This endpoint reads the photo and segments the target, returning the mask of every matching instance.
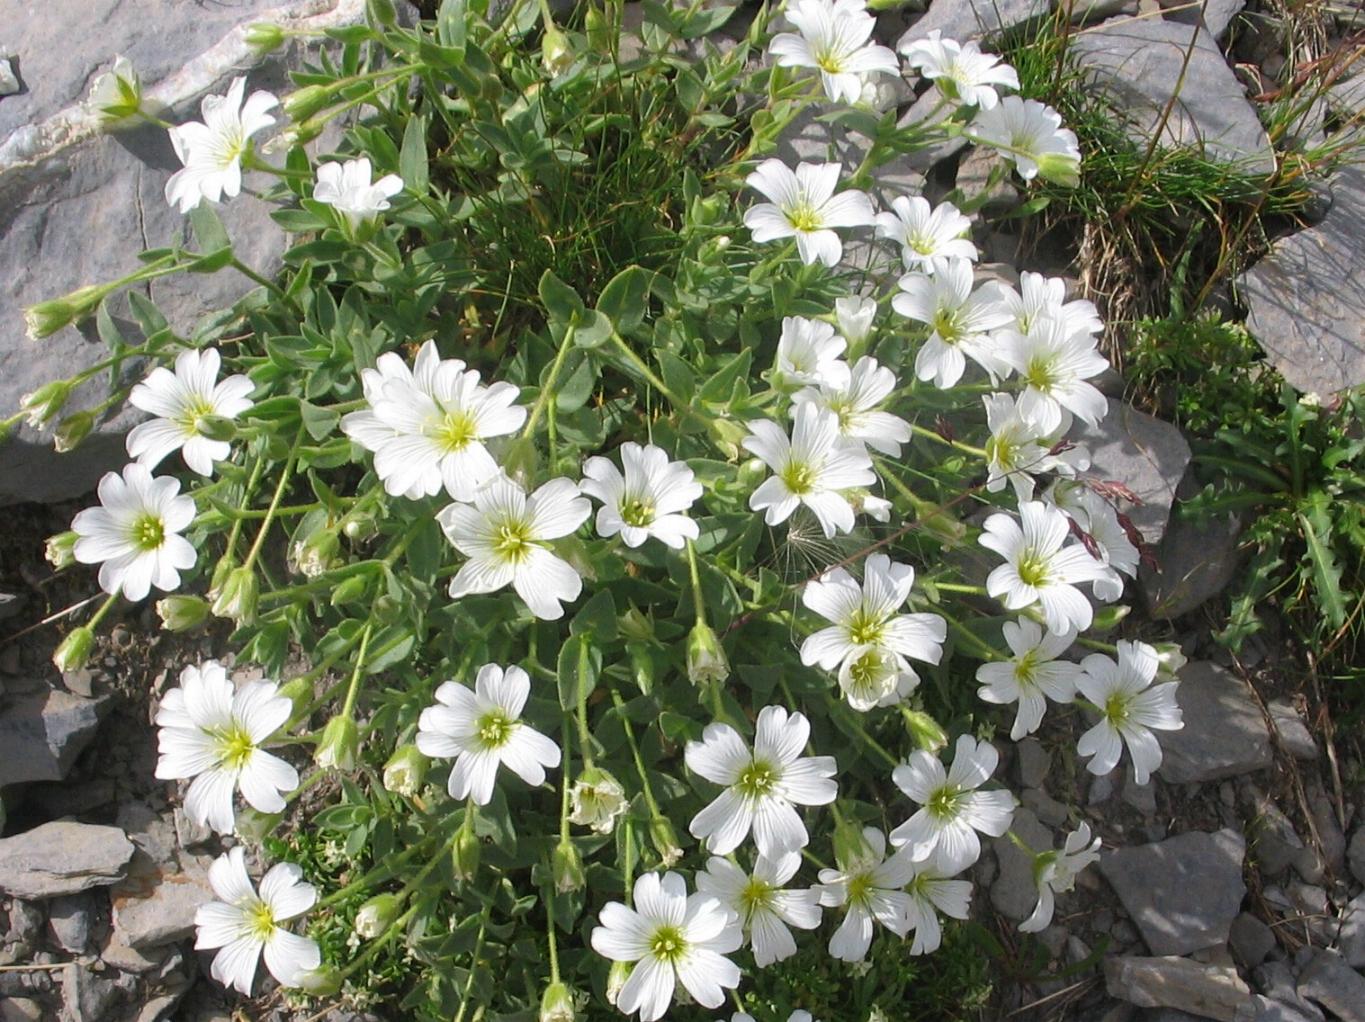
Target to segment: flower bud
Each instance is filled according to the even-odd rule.
[[[582,858],[577,848],[570,840],[561,839],[552,853],[552,870],[556,890],[561,893],[568,893],[585,887],[586,880]]]
[[[74,531],[69,530],[47,538],[45,549],[45,556],[48,562],[57,570],[61,570],[75,564],[74,547],[79,537]]]
[[[572,810],[569,816],[570,823],[589,827],[598,834],[609,834],[614,828],[616,819],[626,810],[628,803],[623,786],[610,772],[597,767],[589,767],[582,772],[571,788],[570,799]]]
[[[223,556],[215,565],[211,574],[208,595],[211,601],[216,599],[236,565],[228,556]]]
[[[575,57],[568,37],[556,27],[549,25],[544,33],[541,48],[541,62],[546,71],[552,75],[558,75],[567,71],[573,65]]]
[[[651,618],[633,605],[618,617],[618,627],[622,636],[627,642],[642,643],[648,643],[656,641],[654,624]]]
[[[923,750],[934,753],[948,744],[948,735],[931,715],[902,706],[901,711],[909,737]]]
[[[695,685],[725,682],[730,673],[730,666],[720,641],[712,629],[705,622],[698,621],[693,627],[688,638],[686,650],[686,668],[689,679]]]
[[[271,52],[283,45],[285,38],[285,33],[281,27],[272,23],[258,22],[248,26],[245,33],[245,40],[248,46],[261,55]]]
[[[584,14],[584,28],[587,35],[589,48],[594,52],[605,53],[610,50],[613,37],[613,26],[603,10],[595,3],[590,3]]]
[[[211,611],[216,616],[233,620],[239,626],[249,625],[254,621],[258,596],[258,583],[253,570],[248,567],[238,567],[230,571],[213,601]]]
[[[1188,661],[1180,646],[1174,643],[1159,643],[1154,646],[1158,657],[1158,672],[1173,680],[1177,680],[1179,672],[1185,667]]]
[[[476,874],[480,863],[481,843],[472,828],[462,828],[457,836],[452,849],[452,868],[455,879],[462,882],[469,882]]]
[[[652,692],[656,676],[656,670],[654,658],[648,646],[638,642],[627,643],[627,652],[629,657],[631,669],[631,676],[641,693],[647,695]]]
[[[429,759],[412,744],[406,744],[398,747],[384,766],[382,775],[384,788],[392,793],[407,797],[413,796],[421,789],[429,764]]]
[[[860,349],[870,334],[877,310],[877,303],[870,298],[855,295],[837,299],[835,303],[835,318],[840,333],[847,341],[850,349]]]
[[[329,88],[319,85],[309,85],[296,90],[284,99],[282,106],[284,113],[293,121],[304,121],[321,111],[332,102],[334,93]]]
[[[612,1006],[616,1006],[618,998],[632,970],[632,963],[620,961],[614,961],[610,967],[605,992],[607,1000]]]
[[[651,821],[649,831],[650,839],[663,864],[667,868],[675,864],[682,857],[683,852],[678,842],[675,830],[666,818],[660,816]]]
[[[707,426],[713,440],[727,459],[736,459],[747,455],[741,445],[749,433],[747,425],[721,415],[708,418]],[[752,460],[763,464],[758,458]]]
[[[554,982],[547,986],[541,1000],[538,1022],[573,1022],[576,1018],[573,995],[563,982]]]
[[[304,971],[295,975],[294,987],[314,997],[330,997],[341,989],[342,979],[340,972],[334,967],[323,965],[318,968]]]
[[[1079,161],[1076,157],[1060,153],[1044,153],[1034,157],[1038,170],[1038,175],[1045,180],[1067,187],[1075,187],[1079,185]]]
[[[750,458],[739,466],[736,480],[738,487],[746,491],[751,490],[757,486],[767,474],[768,470],[766,464],[757,458]]]
[[[21,397],[20,408],[26,413],[28,424],[34,428],[39,428],[58,414],[69,399],[72,389],[71,384],[65,380],[50,382]]]
[[[94,414],[89,411],[79,411],[61,420],[54,431],[54,448],[59,453],[66,453],[76,448],[93,429],[95,422]]]
[[[340,564],[342,560],[340,541],[334,528],[319,527],[295,543],[291,544],[290,559],[295,569],[307,578],[315,578]]]
[[[107,127],[136,116],[142,108],[142,86],[136,71],[129,60],[122,56],[117,56],[112,69],[98,76],[94,81],[85,105],[87,110],[94,114]]]
[[[370,898],[357,911],[353,925],[355,933],[364,940],[374,939],[384,933],[393,922],[398,918],[402,905],[398,896],[392,893],[381,893]]]
[[[368,579],[362,574],[357,574],[346,578],[333,589],[329,603],[334,607],[339,607],[358,602],[363,598],[369,586]]]
[[[291,701],[292,707],[289,724],[295,723],[307,712],[311,705],[314,697],[314,690],[312,682],[303,675],[290,680],[279,687],[277,694]]]
[[[228,417],[217,415],[201,415],[195,420],[194,427],[196,432],[208,439],[217,441],[230,442],[238,436],[238,430],[234,421]]]
[[[70,631],[54,652],[52,660],[59,671],[66,672],[78,670],[87,663],[94,643],[94,634],[90,628],[82,626]]]
[[[387,594],[382,594],[376,598],[372,606],[372,612],[376,622],[385,625],[392,624],[398,621],[403,614],[404,610],[402,602]]]
[[[111,290],[109,286],[88,285],[60,298],[41,302],[26,308],[24,314],[27,334],[30,339],[37,340],[47,337],[87,316]]]
[[[1091,626],[1088,631],[1092,636],[1104,634],[1113,630],[1126,618],[1131,611],[1131,606],[1124,604],[1112,604],[1097,608]]]
[[[324,728],[315,750],[314,761],[318,766],[346,771],[354,769],[360,745],[360,739],[357,725],[350,716],[336,716]]]
[[[171,595],[156,602],[156,611],[161,620],[163,629],[173,632],[184,632],[199,626],[208,618],[210,609],[207,601],[200,597],[191,595]]]
[[[367,512],[352,512],[343,519],[342,531],[349,540],[362,541],[368,539],[377,533],[377,524],[374,516]]]

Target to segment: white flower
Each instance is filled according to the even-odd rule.
[[[1109,501],[1082,482],[1071,480],[1057,480],[1044,497],[1067,514],[1090,539],[1106,571],[1093,583],[1093,592],[1098,599],[1111,602],[1121,597],[1124,586],[1122,575],[1136,579],[1141,558],[1140,552],[1119,520],[1117,511]]]
[[[888,48],[868,41],[875,27],[875,18],[868,14],[862,0],[795,0],[786,7],[785,15],[801,34],[782,33],[775,36],[769,46],[769,52],[777,57],[776,65],[784,67],[805,67],[818,69],[828,98],[836,103],[841,97],[849,104],[858,103],[866,76],[882,73],[898,74],[900,69],[896,54]]]
[[[1096,349],[1096,339],[1085,330],[1069,332],[1063,322],[1043,316],[1036,319],[1028,333],[1023,334],[1011,329],[1001,330],[998,354],[1007,366],[1018,372],[1025,388],[1018,398],[1018,413],[1045,436],[1061,429],[1063,409],[1069,411],[1093,427],[1105,416],[1108,407],[1104,395],[1093,385],[1085,381],[1102,373],[1108,368],[1108,362]]]
[[[910,440],[911,428],[906,421],[879,408],[890,396],[898,383],[890,369],[881,366],[874,358],[863,356],[838,380],[803,389],[793,396],[793,410],[806,402],[837,415],[840,436],[846,440],[857,441],[881,453],[899,458],[902,445]]]
[[[1162,761],[1162,750],[1152,730],[1179,730],[1183,728],[1182,713],[1176,701],[1177,681],[1151,685],[1160,664],[1156,649],[1145,643],[1120,640],[1117,644],[1118,662],[1103,654],[1092,654],[1082,661],[1083,675],[1076,681],[1079,691],[1101,715],[1100,721],[1082,735],[1077,746],[1079,755],[1093,757],[1087,765],[1089,771],[1098,775],[1107,774],[1116,766],[1126,742],[1133,764],[1135,782],[1143,786]]]
[[[530,494],[503,475],[487,483],[474,495],[474,505],[455,503],[438,512],[437,519],[450,542],[468,558],[450,583],[449,594],[452,598],[497,591],[510,583],[535,616],[549,621],[563,616],[562,602],[577,599],[583,584],[576,569],[550,551],[549,541],[572,534],[591,514],[591,504],[567,478],[552,479]]]
[[[1003,623],[1003,635],[1013,655],[1007,660],[986,663],[978,668],[975,679],[982,684],[977,693],[982,700],[995,704],[1019,704],[1009,737],[1015,742],[1037,730],[1045,713],[1048,697],[1061,704],[1073,701],[1081,669],[1078,664],[1057,658],[1075,642],[1076,634],[1070,631],[1059,633],[1046,630],[1027,618]]]
[[[724,857],[711,856],[705,872],[697,874],[696,884],[699,891],[713,896],[737,915],[752,946],[756,964],[762,968],[796,954],[797,947],[788,926],[814,930],[820,923],[819,893],[816,889],[784,890],[783,886],[791,880],[800,866],[800,852],[791,852],[773,859],[759,854],[750,875]]]
[[[842,491],[868,487],[877,482],[870,459],[861,444],[853,445],[840,440],[838,417],[806,402],[796,408],[791,438],[776,424],[763,419],[750,424],[750,435],[741,441],[743,447],[760,458],[775,473],[758,486],[749,499],[750,509],[764,512],[767,525],[777,525],[789,518],[799,505],[805,505],[816,517],[826,538],[853,529],[855,512]]]
[[[803,755],[811,729],[805,715],[770,705],[758,713],[752,753],[739,733],[727,723],[712,723],[705,728],[702,741],[688,741],[684,757],[689,770],[727,789],[694,817],[688,829],[693,836],[703,840],[707,849],[720,856],[732,852],[752,831],[759,853],[772,859],[804,847],[810,839],[795,805],[823,805],[832,802],[837,794],[835,758]]]
[[[142,88],[139,76],[130,61],[122,55],[116,55],[112,69],[96,76],[84,106],[105,125],[111,125],[136,115],[141,108],[142,98]]]
[[[804,640],[800,652],[802,663],[840,672],[840,685],[855,708],[864,711],[876,705],[888,705],[913,689],[919,680],[908,660],[913,659],[937,665],[940,660],[947,627],[941,616],[926,613],[898,614],[908,598],[914,583],[914,567],[891,562],[886,554],[873,554],[864,561],[864,578],[861,584],[842,568],[836,568],[803,587],[802,604],[832,623]]]
[[[741,971],[724,956],[740,948],[743,936],[737,916],[712,896],[700,893],[687,894],[684,878],[671,871],[664,874],[646,873],[635,880],[632,909],[619,902],[609,902],[602,910],[590,938],[593,950],[612,961],[636,963],[616,998],[616,1007],[626,1015],[639,1011],[640,1022],[652,1022],[664,1015],[670,1004],[678,981],[700,1005],[714,1010],[724,1002],[724,991],[739,986]]]
[[[959,43],[952,39],[941,39],[941,30],[932,30],[926,37],[907,44],[900,49],[908,65],[920,71],[922,76],[933,81],[943,96],[951,101],[988,110],[996,106],[999,101],[995,86],[1003,86],[1015,89],[1020,88],[1017,74],[1011,66],[1001,63],[998,56],[982,53],[975,42]]]
[[[249,396],[255,386],[246,375],[237,375],[218,381],[221,360],[217,349],[182,351],[176,358],[174,372],[159,366],[129,392],[129,403],[157,417],[133,427],[127,437],[127,452],[151,471],[170,453],[180,449],[187,466],[200,475],[213,476],[215,462],[227,459],[232,451],[227,441],[212,438],[203,432],[208,416],[233,420],[254,406]]]
[[[1020,274],[1020,291],[1007,287],[1002,288],[1001,297],[1014,318],[1013,329],[1026,334],[1041,316],[1060,321],[1068,333],[1082,332],[1097,334],[1103,332],[1103,323],[1094,304],[1086,300],[1065,301],[1065,281],[1060,278],[1050,278],[1035,272],[1025,271]]]
[[[624,789],[617,779],[607,771],[593,767],[587,769],[575,782],[570,791],[570,822],[582,826],[587,826],[599,834],[610,834],[614,828],[616,819],[624,813],[629,804]]]
[[[1102,577],[1107,568],[1078,542],[1063,546],[1071,532],[1067,517],[1056,508],[1039,501],[1028,501],[1020,504],[1020,523],[1007,513],[992,514],[985,523],[980,544],[1002,556],[1007,562],[993,569],[987,579],[987,593],[1000,600],[1008,610],[1015,611],[1039,604],[1048,628],[1055,632],[1071,631],[1082,632],[1089,628],[1093,618],[1093,608],[1076,584]]]
[[[833,326],[825,322],[801,317],[785,317],[777,351],[775,368],[785,382],[800,384],[843,383],[847,378],[849,369],[840,357],[847,347],[845,338],[836,334]]]
[[[620,449],[624,475],[605,457],[591,457],[583,467],[584,480],[578,485],[582,492],[603,502],[596,516],[597,531],[604,539],[618,534],[628,547],[639,548],[651,535],[673,549],[682,549],[688,539],[699,537],[698,524],[684,514],[702,494],[704,488],[695,481],[693,471],[683,462],[671,462],[665,450],[651,444],[644,447],[628,441]]]
[[[754,242],[760,243],[795,236],[801,260],[808,265],[819,261],[833,267],[842,258],[842,244],[834,228],[870,226],[875,222],[871,200],[862,191],[850,190],[834,195],[843,168],[837,163],[800,163],[794,171],[776,159],[767,159],[746,178],[746,183],[771,201],[752,206],[744,215],[744,224],[752,230]]]
[[[504,765],[533,788],[545,782],[545,768],[559,765],[561,753],[557,743],[520,720],[530,689],[529,676],[521,667],[486,664],[479,669],[473,690],[452,681],[443,682],[434,693],[438,704],[424,709],[420,715],[416,743],[420,752],[432,758],[455,759],[448,778],[448,792],[454,799],[472,798],[475,804],[485,805],[490,801],[499,765]]]
[[[1069,833],[1061,851],[1047,850],[1037,855],[1034,864],[1034,879],[1039,891],[1038,901],[1030,917],[1018,926],[1021,932],[1041,932],[1051,923],[1055,907],[1054,894],[1073,890],[1076,876],[1090,864],[1099,860],[1100,837],[1092,840],[1088,823],[1082,822],[1076,831]]]
[[[877,311],[877,303],[872,299],[855,295],[838,298],[835,303],[835,316],[839,332],[851,347],[859,345],[869,336]]]
[[[1080,154],[1076,134],[1062,126],[1061,116],[1050,107],[1036,101],[1008,95],[995,107],[978,111],[965,137],[998,150],[1004,158],[1012,161],[1021,177],[1028,181],[1039,175],[1062,184],[1073,185],[1077,182]]]
[[[837,869],[822,869],[819,874],[820,903],[827,907],[847,907],[844,919],[829,941],[828,950],[834,958],[852,963],[864,960],[870,946],[875,922],[903,938],[910,929],[911,898],[903,889],[914,874],[914,866],[904,848],[886,858],[886,838],[880,830],[868,826],[862,831],[867,853]]]
[[[981,853],[977,831],[996,838],[1008,831],[1016,802],[1008,790],[978,791],[998,767],[999,755],[993,745],[964,734],[957,739],[952,765],[946,771],[938,757],[920,749],[911,754],[909,762],[896,767],[892,778],[897,787],[922,808],[889,834],[893,845],[906,845],[913,860],[923,860],[937,852],[945,869],[955,872],[975,862]]]
[[[948,863],[937,853],[913,864],[913,874],[906,887],[910,900],[908,915],[915,935],[909,953],[913,955],[930,954],[941,946],[941,926],[938,916],[939,911],[952,918],[963,920],[968,918],[972,887],[971,882],[952,878],[960,871]]]
[[[99,582],[103,590],[135,602],[145,598],[153,586],[163,591],[172,591],[180,585],[180,572],[196,564],[195,548],[180,534],[196,516],[193,497],[179,495],[179,481],[171,477],[153,478],[146,466],[131,462],[119,473],[105,473],[97,488],[102,507],[81,510],[72,521],[72,530],[79,536],[72,551],[77,561],[87,564],[100,563]]]
[[[467,370],[462,359],[441,360],[434,341],[427,341],[419,351],[411,372],[396,358],[381,357],[377,369],[361,372],[370,411],[347,414],[342,423],[343,431],[375,453],[375,469],[389,494],[417,497],[434,495],[443,487],[456,501],[471,501],[480,487],[499,474],[499,467],[485,446],[485,440],[515,432],[526,421],[526,408],[514,404],[520,390],[505,381],[483,387],[478,370]]]
[[[172,145],[183,166],[166,182],[165,195],[168,204],[178,205],[181,213],[187,213],[205,199],[216,203],[223,197],[235,197],[241,190],[241,162],[248,148],[250,136],[276,123],[266,112],[278,106],[278,98],[265,91],[256,91],[242,103],[246,77],[236,77],[224,96],[206,96],[201,103],[203,122],[190,122],[168,129]]]
[[[979,252],[969,238],[971,221],[952,204],[945,202],[933,207],[922,197],[897,196],[891,203],[893,211],[876,214],[876,237],[891,239],[901,246],[902,259],[907,270],[933,272],[933,259],[956,258],[976,261]]]
[[[388,199],[403,190],[404,183],[398,175],[390,174],[372,183],[372,168],[368,157],[362,157],[342,163],[334,162],[319,165],[313,195],[314,200],[331,206],[341,213],[353,228],[372,221],[382,212],[391,208]]]
[[[221,664],[211,659],[198,666],[186,666],[180,674],[180,686],[167,693],[157,713],[159,756],[154,775],[160,779],[193,779],[185,799],[185,811],[192,819],[225,835],[234,831],[233,792],[237,788],[252,807],[265,814],[284,810],[283,794],[298,787],[298,774],[292,766],[260,747],[292,716],[292,700],[279,695],[274,682],[250,682],[236,692]]]
[[[1071,415],[1065,411],[1057,428],[1045,435],[1020,415],[1014,397],[1005,393],[992,393],[983,397],[991,435],[984,444],[988,465],[987,492],[999,492],[1009,480],[1020,503],[1033,499],[1035,491],[1034,475],[1051,471],[1070,476],[1090,466],[1089,451],[1081,445],[1068,446],[1056,453],[1052,453],[1071,426]]]
[[[965,356],[973,359],[994,378],[1008,372],[999,344],[989,332],[1008,323],[1011,317],[1000,299],[998,285],[991,281],[972,291],[973,275],[971,265],[965,258],[934,260],[932,274],[906,274],[899,279],[900,293],[893,297],[892,304],[897,313],[929,326],[930,334],[916,355],[915,367],[917,378],[932,381],[941,389],[951,388],[959,381],[965,368]]]
[[[217,900],[201,905],[195,913],[196,949],[219,949],[212,960],[211,973],[215,979],[249,997],[262,949],[268,971],[284,986],[297,986],[304,974],[318,968],[322,960],[319,947],[312,939],[289,932],[281,924],[309,910],[317,900],[315,887],[303,881],[300,867],[288,862],[276,864],[263,876],[258,895],[246,870],[244,848],[237,846],[217,858],[210,867],[209,879]]]

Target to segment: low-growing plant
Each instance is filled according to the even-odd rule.
[[[1071,425],[1104,416],[1096,308],[1036,273],[1011,286],[974,280],[970,222],[951,206],[902,195],[880,213],[864,190],[896,154],[957,133],[1000,152],[1024,186],[1075,181],[1081,152],[1054,109],[1013,94],[1015,70],[974,47],[932,37],[906,48],[904,61],[936,89],[946,120],[906,129],[879,107],[878,75],[902,73],[897,55],[868,41],[873,19],[851,4],[801,0],[785,12],[796,32],[774,34],[765,8],[739,38],[713,40],[733,8],[646,4],[638,33],[623,30],[621,5],[587,6],[572,32],[524,2],[491,17],[484,3],[449,0],[412,28],[375,0],[367,24],[327,32],[336,44],[281,103],[238,80],[194,122],[169,128],[183,164],[166,197],[188,212],[198,247],[145,252],[139,272],[29,309],[35,339],[93,315],[110,359],[27,398],[21,413],[71,447],[93,427],[96,411],[66,410],[73,388],[112,368],[108,408],[126,399],[152,416],[127,437],[131,461],[50,546],[55,564],[95,563],[108,600],[56,650],[60,667],[82,664],[112,607],[162,591],[157,609],[168,630],[231,619],[233,656],[263,665],[269,679],[234,687],[221,663],[188,664],[160,705],[158,778],[183,782],[186,812],[237,842],[212,867],[217,900],[199,911],[196,946],[214,951],[213,977],[250,995],[259,963],[296,996],[344,995],[424,1019],[635,1014],[649,1022],[685,999],[778,1020],[806,1010],[904,1019],[965,1017],[990,987],[964,920],[981,840],[1008,834],[1015,798],[999,784],[995,704],[1012,740],[1035,731],[1050,705],[1092,715],[1077,751],[1104,774],[1128,752],[1139,784],[1161,763],[1155,731],[1181,726],[1170,675],[1180,659],[1139,641],[1097,639],[1123,615],[1116,602],[1139,557],[1113,486],[1091,478]],[[134,288],[126,296],[142,337],[125,337],[107,301],[129,285],[164,273],[236,269],[258,285],[233,307],[180,333]],[[276,182],[265,193],[291,243],[274,278],[241,263],[212,205],[239,193],[243,172]],[[814,109],[864,135],[869,150],[858,168],[764,158],[794,119]],[[1039,907],[1020,929],[1039,931],[1099,844],[1081,821],[1060,849],[1033,849]],[[100,117],[145,117],[128,68],[96,87]],[[354,112],[335,155],[305,149],[331,119]],[[850,230],[884,239],[857,270],[841,259]],[[127,392],[117,371],[136,358],[151,370]],[[261,25],[252,38],[271,46],[283,31]],[[255,884],[244,848],[263,849]],[[178,456],[190,473],[152,475]],[[294,653],[311,666],[281,678]]]

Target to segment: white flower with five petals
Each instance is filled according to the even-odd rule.
[[[828,949],[831,956],[841,961],[860,962],[865,958],[877,923],[903,938],[911,927],[911,900],[904,888],[914,875],[915,868],[906,848],[886,857],[886,837],[879,829],[868,827],[863,830],[864,852],[836,869],[822,869],[819,873],[820,902],[825,908],[845,907],[844,919],[830,939]]]
[[[1069,833],[1061,850],[1046,850],[1035,857],[1033,872],[1038,891],[1038,900],[1032,914],[1018,926],[1021,932],[1041,932],[1051,924],[1055,907],[1055,894],[1073,890],[1076,876],[1089,865],[1100,858],[1101,839],[1097,837],[1092,840],[1089,825],[1083,821],[1076,831]]]
[[[923,77],[932,81],[944,97],[952,102],[987,110],[995,107],[1000,102],[996,87],[1019,88],[1017,72],[997,56],[983,53],[975,42],[962,43],[941,37],[941,30],[936,29],[929,32],[926,37],[907,43],[900,48],[909,66],[918,70]]]
[[[846,381],[849,370],[841,357],[847,346],[845,338],[837,334],[832,324],[803,317],[784,317],[774,368],[783,382],[793,384],[838,384]]]
[[[906,269],[912,271],[933,272],[933,259],[959,258],[974,262],[979,252],[970,239],[971,221],[952,204],[945,202],[933,207],[922,197],[897,196],[891,200],[892,211],[876,214],[876,236],[894,241],[901,247],[902,258]]]
[[[1010,322],[1010,315],[1000,299],[999,287],[991,281],[974,290],[972,266],[965,258],[934,259],[932,274],[913,273],[902,276],[899,281],[900,292],[893,297],[892,306],[897,313],[926,325],[931,332],[916,354],[915,371],[919,379],[932,382],[940,389],[951,388],[961,379],[968,356],[982,366],[993,379],[1009,373],[1000,345],[991,332]]]
[[[785,15],[801,34],[781,33],[772,38],[768,51],[777,57],[776,64],[782,67],[804,67],[818,70],[826,93],[830,101],[859,102],[867,77],[876,74],[899,74],[899,63],[893,50],[869,41],[875,26],[875,18],[868,13],[862,0],[793,0],[786,8]]]
[[[1100,720],[1081,736],[1077,747],[1080,755],[1091,757],[1086,769],[1097,775],[1107,774],[1118,764],[1124,745],[1128,746],[1137,785],[1144,785],[1163,760],[1162,749],[1152,730],[1179,730],[1183,728],[1182,712],[1176,701],[1177,681],[1153,685],[1160,663],[1156,649],[1145,643],[1120,640],[1117,644],[1118,662],[1103,654],[1092,654],[1082,661],[1083,674],[1077,680],[1078,691],[1100,713]]]
[[[1068,411],[1091,426],[1097,425],[1107,412],[1107,398],[1088,380],[1108,370],[1109,362],[1097,351],[1096,338],[1086,330],[1070,330],[1062,320],[1041,316],[1035,319],[1027,334],[1008,328],[1000,331],[998,353],[1001,360],[1019,375],[1024,387],[1017,400],[1018,414],[1042,435],[1053,434],[1061,430],[1064,412]]]
[[[997,768],[1000,756],[993,745],[964,734],[957,739],[952,765],[946,771],[938,757],[920,749],[914,752],[907,763],[894,768],[893,783],[922,808],[890,833],[892,844],[906,846],[913,860],[921,861],[937,853],[945,871],[956,872],[974,863],[981,853],[978,832],[997,838],[1009,829],[1015,805],[1014,796],[1007,790],[979,790]]]
[[[216,348],[182,351],[176,358],[174,372],[164,367],[157,367],[129,393],[129,403],[157,417],[133,427],[126,440],[128,454],[151,471],[168,455],[179,449],[187,466],[200,475],[213,476],[215,463],[230,457],[231,447],[227,441],[212,438],[204,433],[210,418],[234,419],[254,406],[250,397],[255,385],[246,375],[235,375],[219,381],[220,356]]]
[[[224,197],[235,197],[240,193],[242,178],[241,165],[252,135],[274,124],[276,120],[266,113],[278,105],[278,99],[266,91],[257,91],[243,102],[246,77],[236,77],[224,96],[206,96],[201,103],[203,122],[190,122],[167,129],[173,146],[183,166],[170,177],[165,186],[165,196],[168,203],[187,213],[205,199],[215,203]]]
[[[1015,742],[1037,730],[1045,713],[1048,699],[1061,703],[1070,703],[1074,699],[1077,681],[1082,672],[1079,664],[1059,659],[1075,640],[1076,634],[1070,631],[1059,633],[1048,631],[1026,617],[1003,623],[1003,634],[1012,654],[1008,660],[988,662],[978,668],[975,679],[982,684],[977,693],[981,699],[994,704],[1019,704],[1009,737]]]
[[[1049,472],[1070,477],[1090,466],[1089,451],[1080,444],[1060,444],[1071,425],[1071,415],[1064,412],[1056,430],[1044,433],[1021,416],[1013,396],[1005,393],[993,393],[983,396],[990,434],[984,446],[988,469],[987,492],[1000,492],[1009,481],[1019,502],[1031,501],[1036,493],[1034,475]]]
[[[1027,181],[1038,175],[1064,185],[1074,186],[1079,180],[1080,151],[1075,133],[1063,127],[1061,116],[1052,108],[1035,100],[1007,95],[994,107],[980,109],[964,134],[972,141],[995,148],[1006,159],[1013,162],[1019,175]]]
[[[626,442],[620,450],[624,474],[606,457],[592,457],[585,461],[580,491],[602,502],[596,517],[597,531],[604,539],[619,534],[627,547],[638,548],[651,536],[673,549],[682,549],[686,541],[699,537],[699,526],[685,513],[702,494],[704,488],[695,481],[693,471],[683,462],[672,462],[662,447]]]
[[[883,454],[899,458],[902,445],[910,440],[911,427],[905,420],[881,409],[896,387],[897,382],[894,374],[870,356],[862,356],[840,380],[821,382],[818,386],[804,388],[793,396],[793,411],[802,404],[809,403],[836,415],[842,439],[861,443]]]
[[[313,197],[318,202],[331,206],[341,214],[352,228],[374,221],[380,213],[391,208],[388,200],[403,190],[404,183],[398,175],[390,174],[372,182],[372,166],[367,156],[344,162],[332,162],[323,164],[317,168]]]
[[[711,856],[705,871],[697,875],[696,884],[699,891],[713,896],[738,915],[745,934],[751,943],[756,964],[762,968],[796,954],[797,946],[788,927],[810,930],[818,927],[821,919],[818,890],[787,890],[783,888],[796,873],[801,863],[800,852],[791,852],[774,859],[757,855],[751,875],[722,856]]]
[[[771,201],[752,206],[744,215],[744,224],[752,231],[754,242],[761,243],[788,237],[795,237],[801,260],[808,265],[818,262],[833,267],[842,256],[842,243],[834,228],[871,226],[875,219],[871,201],[864,192],[850,189],[835,195],[842,169],[838,163],[800,163],[794,171],[777,159],[767,159],[746,178],[746,183]]]

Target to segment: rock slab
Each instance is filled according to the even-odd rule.
[[[195,915],[199,907],[215,899],[205,866],[191,861],[183,872],[151,871],[149,875],[131,876],[111,891],[114,938],[133,948],[144,949],[172,942],[188,936],[193,932]]]
[[[1107,992],[1113,997],[1141,1007],[1174,1009],[1197,1017],[1229,1022],[1248,1017],[1253,1004],[1249,988],[1232,967],[1208,965],[1177,957],[1122,957],[1105,960],[1104,969]]]
[[[1242,835],[1226,828],[1215,833],[1189,832],[1152,844],[1130,846],[1101,854],[1100,867],[1154,955],[1180,955],[1225,943],[1246,891],[1241,872],[1246,847]]]
[[[72,821],[54,821],[9,838],[0,839],[0,893],[19,898],[34,900],[72,894],[95,887],[112,885],[124,876],[135,849],[122,830],[114,827],[85,824]]]
[[[1191,662],[1180,671],[1177,699],[1183,714],[1185,728],[1160,735],[1164,753],[1159,775],[1166,781],[1176,783],[1217,780],[1268,768],[1274,761],[1267,723],[1244,681],[1216,664],[1209,662]]]
[[[107,697],[88,699],[57,690],[19,696],[0,715],[0,790],[8,785],[36,781],[61,781],[77,757],[93,737],[107,706]]]
[[[925,14],[914,23],[897,41],[898,48],[916,40],[927,37],[931,31],[938,29],[943,37],[961,41],[978,40],[1020,25],[1048,14],[1051,0],[933,0]]]
[[[1351,968],[1339,955],[1329,951],[1319,951],[1299,976],[1298,991],[1301,996],[1317,1003],[1343,1022],[1365,1022],[1365,977]]]
[[[1365,289],[1358,285],[1365,274],[1365,168],[1353,166],[1339,169],[1331,180],[1333,203],[1321,223],[1276,242],[1271,252],[1240,278],[1240,295],[1248,308],[1246,327],[1265,351],[1270,362],[1293,387],[1302,392],[1328,396],[1365,382]]]
[[[1089,475],[1123,484],[1133,491],[1142,503],[1124,510],[1146,542],[1152,544],[1160,542],[1165,532],[1176,492],[1192,456],[1189,445],[1176,427],[1110,398],[1106,415],[1098,427],[1080,427],[1075,435],[1078,442],[1085,444],[1092,456]]]

